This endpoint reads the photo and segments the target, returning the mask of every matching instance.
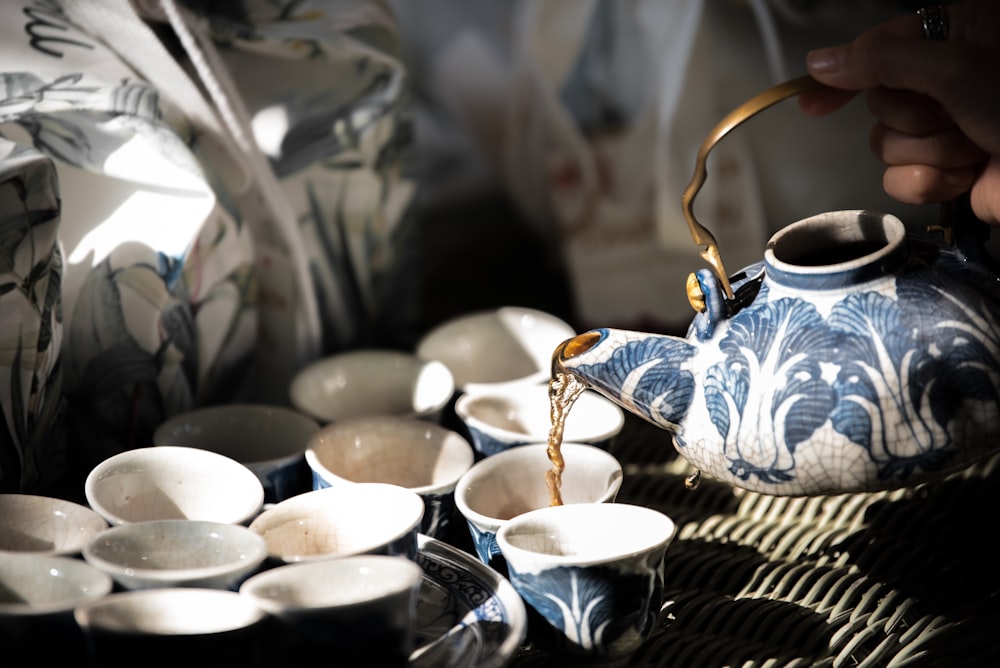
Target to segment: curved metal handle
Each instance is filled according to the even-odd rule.
[[[703,246],[700,254],[713,269],[728,298],[733,299],[733,291],[723,264],[717,241],[711,232],[696,220],[693,211],[694,198],[704,184],[707,175],[706,162],[709,153],[716,143],[736,127],[761,111],[785,99],[805,92],[821,88],[825,86],[809,76],[803,76],[785,82],[765,90],[746,101],[727,115],[723,119],[704,140],[699,150],[694,174],[682,197],[683,212],[695,244]]]

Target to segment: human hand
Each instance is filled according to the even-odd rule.
[[[833,88],[804,94],[798,99],[802,111],[819,117],[840,108],[861,91],[865,91],[868,107],[877,120],[868,138],[872,153],[886,165],[882,185],[887,194],[902,202],[913,204],[939,203],[969,191],[974,214],[985,222],[1000,224],[1000,0],[969,0],[947,5],[949,31],[945,40],[924,39],[921,20],[916,14],[902,16],[869,29],[848,44],[813,50],[806,57],[807,70],[815,79]]]

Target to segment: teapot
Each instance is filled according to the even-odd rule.
[[[553,393],[558,375],[570,376],[670,434],[679,454],[700,472],[743,489],[778,496],[808,496],[894,489],[940,479],[1000,450],[1000,283],[984,246],[986,225],[955,214],[934,235],[912,235],[895,215],[863,210],[827,211],[785,226],[770,237],[761,260],[729,276],[714,238],[693,216],[693,199],[706,177],[705,163],[712,146],[740,122],[777,101],[820,85],[806,76],[762,92],[725,117],[702,145],[694,178],[684,194],[685,215],[693,237],[710,267],[695,271],[688,280],[688,299],[697,312],[684,337],[608,328],[591,329],[562,342],[552,354]],[[941,210],[952,213],[960,209],[953,203]]]

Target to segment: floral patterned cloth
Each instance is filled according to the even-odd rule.
[[[390,321],[406,314],[390,305],[407,301],[392,277],[401,235],[407,234],[414,189],[407,164],[411,146],[405,72],[396,54],[397,30],[392,12],[379,0],[286,2],[255,0],[232,2],[19,0],[0,7],[0,404],[0,490],[81,496],[83,477],[96,462],[118,451],[150,445],[152,431],[164,418],[195,406],[240,399],[287,403],[286,385],[299,366],[324,353],[372,342],[389,343]]]

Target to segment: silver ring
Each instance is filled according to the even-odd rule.
[[[921,21],[922,25],[922,35],[925,40],[943,40],[947,39],[949,28],[948,15],[945,7],[941,4],[935,4],[918,9],[917,14]]]

